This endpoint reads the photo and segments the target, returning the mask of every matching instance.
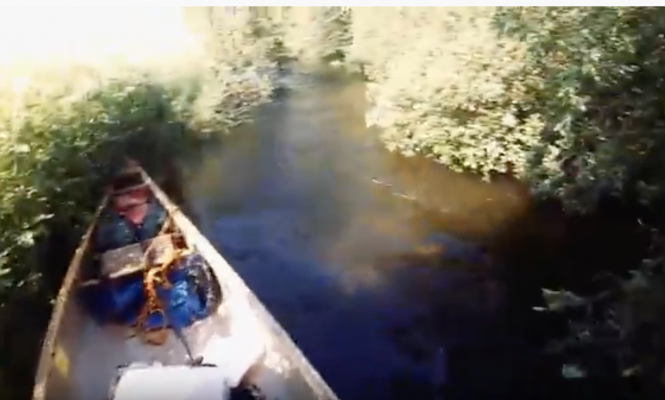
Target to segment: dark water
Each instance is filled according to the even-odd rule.
[[[468,177],[454,174],[426,160],[404,159],[387,153],[364,127],[364,89],[361,83],[321,83],[312,78],[301,78],[290,94],[261,109],[253,126],[241,128],[217,147],[207,149],[202,159],[187,172],[186,191],[204,232],[268,307],[343,400],[434,398],[434,386],[459,382],[473,385],[476,379],[500,397],[500,383],[510,380],[510,365],[521,357],[514,350],[521,345],[504,333],[500,322],[504,299],[502,287],[490,277],[493,266],[474,243],[481,243],[524,207],[516,189],[507,184],[486,185]],[[413,196],[437,211],[424,211],[391,191]]]

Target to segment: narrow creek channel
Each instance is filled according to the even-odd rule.
[[[223,146],[207,148],[202,159],[187,170],[185,193],[205,234],[237,270],[343,400],[378,399],[433,399],[434,386],[462,381],[476,397],[498,398],[513,375],[510,365],[519,362],[520,343],[502,331],[501,319],[502,289],[488,277],[493,265],[475,244],[492,235],[497,226],[524,207],[515,190],[506,185],[488,185],[448,171],[429,161],[397,157],[385,151],[364,123],[364,85],[352,81],[324,82],[314,77],[300,77],[289,94],[260,109],[254,124],[240,128],[223,141]],[[409,205],[411,191],[440,211],[428,213]],[[436,267],[422,261],[429,248],[438,253]],[[406,192],[406,200],[389,192]],[[487,386],[487,390],[473,390],[470,386]]]

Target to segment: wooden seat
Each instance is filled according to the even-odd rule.
[[[172,234],[164,234],[148,240],[105,252],[100,257],[100,264],[102,279],[114,279],[127,275],[143,271],[147,265],[157,265],[165,262],[172,258],[173,254],[176,250],[176,245]],[[81,283],[81,286],[93,285],[99,283],[101,279],[91,279]],[[149,253],[146,258],[146,252],[149,248]]]
[[[108,251],[100,255],[100,274],[105,277],[111,277],[123,275],[122,271],[129,269],[142,269],[144,255],[142,243],[136,243],[120,248]]]

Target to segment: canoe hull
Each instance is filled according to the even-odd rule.
[[[237,274],[187,217],[180,211],[151,179],[143,172],[156,198],[165,206],[190,247],[200,253],[219,283],[223,297],[221,305],[210,317],[184,329],[184,336],[193,353],[231,370],[246,370],[251,365],[251,373],[243,376],[243,381],[252,380],[269,399],[337,400],[336,396],[286,333]],[[98,325],[85,311],[75,295],[78,278],[84,265],[89,261],[89,245],[94,223],[84,237],[73,258],[59,294],[43,346],[33,393],[33,400],[59,400],[65,398],[74,400],[102,399],[108,397],[108,392],[120,366],[135,362],[174,365],[186,363],[188,359],[182,342],[170,331],[168,341],[159,347],[145,344],[136,337],[131,338],[129,328],[121,326]]]

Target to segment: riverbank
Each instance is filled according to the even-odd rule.
[[[500,322],[492,328],[495,336],[481,344],[464,344],[450,352],[452,396],[457,399],[474,398],[494,399],[498,389],[515,398],[535,396],[543,398],[559,398],[583,393],[596,399],[611,395],[615,398],[631,398],[636,395],[634,378],[615,379],[610,388],[593,389],[593,379],[611,379],[625,364],[616,364],[615,353],[607,347],[581,350],[578,346],[560,346],[579,332],[571,333],[566,321],[573,318],[585,330],[587,322],[596,320],[580,308],[569,314],[548,314],[533,309],[549,307],[542,288],[560,292],[563,288],[583,297],[596,298],[618,283],[609,274],[628,279],[627,269],[640,269],[644,259],[653,256],[652,234],[639,219],[644,209],[630,208],[619,202],[606,202],[591,215],[569,215],[558,201],[542,201],[529,195],[527,188],[511,180],[484,182],[479,177],[459,175],[430,160],[411,156],[401,159],[401,174],[383,179],[382,192],[394,192],[399,203],[420,209],[429,223],[446,233],[465,239],[475,248],[485,250],[492,261],[492,267],[465,264],[455,267],[449,266],[450,249],[446,246],[455,242],[443,237],[438,246],[412,249],[398,256],[413,269],[400,275],[402,280],[418,280],[411,275],[423,275],[414,297],[439,309],[431,314],[440,316],[441,323],[432,325],[433,335],[448,335],[452,328],[446,321],[452,314],[487,305],[488,300],[501,309]],[[638,318],[642,323],[653,320],[654,310],[658,308],[659,288],[638,294],[615,294],[623,306],[620,318]],[[442,292],[439,286],[440,274],[423,272],[423,268],[464,271],[476,275],[474,282],[461,281],[461,287]],[[572,364],[587,366],[595,360],[605,360],[605,366],[591,370],[589,380],[570,380],[562,377],[562,366]],[[494,375],[493,383],[481,388],[473,384],[487,375]],[[587,311],[602,316],[607,303],[599,302]],[[500,366],[509,358],[522,364],[509,370]],[[614,332],[608,328],[605,334],[611,336]],[[545,386],[550,388],[547,393],[541,392]],[[482,285],[495,285],[486,290]],[[502,353],[499,348],[512,348]],[[439,295],[425,294],[428,290]],[[499,376],[494,369],[501,369]]]
[[[563,345],[570,359],[564,362],[567,370],[583,376],[633,374],[647,354],[634,343],[644,329],[663,339],[665,330],[654,327],[653,310],[658,304],[636,306],[633,298],[658,297],[664,263],[662,253],[662,201],[665,184],[659,162],[662,157],[662,138],[655,127],[663,124],[661,102],[662,60],[648,49],[661,48],[662,12],[653,8],[566,8],[502,7],[430,9],[421,7],[389,8],[376,12],[354,7],[336,11],[346,19],[345,40],[330,34],[324,45],[341,53],[340,60],[354,71],[360,70],[368,82],[366,122],[380,128],[378,133],[386,147],[407,156],[423,155],[456,171],[474,172],[488,180],[506,176],[516,177],[530,197],[525,210],[497,221],[495,234],[488,245],[513,267],[506,273],[518,293],[524,294],[521,313],[533,313],[532,308],[566,309],[552,319],[575,319],[565,334],[567,343],[584,342],[582,350]],[[665,369],[665,358],[661,358],[647,375],[657,376]],[[332,29],[339,21],[330,18],[319,29]],[[597,297],[613,299],[605,302],[588,302]],[[425,190],[420,190],[426,202],[433,203]],[[617,343],[621,350],[602,344],[608,342]],[[395,28],[389,32],[382,28],[387,24]],[[596,315],[603,315],[603,321],[597,324]],[[632,318],[647,313],[650,318]],[[583,313],[584,306],[594,311]]]
[[[414,213],[425,215],[429,226],[467,240],[490,253],[495,265],[491,270],[473,265],[451,267],[448,256],[460,254],[455,240],[446,238],[440,241],[441,246],[398,251],[399,262],[405,262],[414,269],[398,278],[405,281],[415,280],[421,269],[431,267],[484,274],[504,295],[502,326],[514,336],[514,340],[523,340],[530,344],[531,362],[542,363],[546,371],[536,372],[528,365],[513,372],[542,374],[528,378],[533,382],[557,384],[562,393],[573,394],[587,386],[581,382],[567,381],[561,374],[561,366],[579,358],[570,357],[570,353],[555,355],[546,353],[553,343],[570,336],[565,320],[571,316],[547,315],[533,309],[548,306],[543,298],[542,288],[557,290],[564,287],[580,295],[595,296],[606,289],[608,272],[624,278],[626,269],[639,266],[644,258],[650,254],[651,236],[638,219],[644,209],[627,207],[622,202],[604,201],[592,215],[569,215],[559,201],[541,201],[531,196],[526,186],[509,178],[495,179],[490,183],[483,183],[481,177],[455,173],[426,158],[392,155],[382,158],[383,172],[366,168],[356,168],[371,187],[373,179],[378,192],[384,195],[394,194],[395,203],[401,203],[403,207],[420,209]],[[441,315],[450,314],[450,301],[463,302],[455,310],[468,309],[463,299],[484,304],[493,297],[473,283],[465,293],[441,295],[439,300],[420,300],[431,304],[444,304],[437,312]],[[398,231],[407,229],[404,222],[394,227],[386,221],[394,218],[384,217],[375,222],[385,229]],[[625,395],[630,382],[619,380],[613,388]],[[340,95],[340,101],[361,109],[363,100],[353,101]],[[481,355],[472,345],[456,353]],[[512,390],[518,390],[523,377],[513,376]],[[460,390],[464,391],[463,385],[480,377],[474,374],[470,381],[458,380]],[[450,327],[445,324],[436,329],[444,336]],[[441,279],[425,273],[422,282]],[[612,353],[589,356],[612,359]],[[611,374],[615,364],[610,367],[599,374]],[[372,133],[365,131],[363,140],[370,140]],[[359,89],[356,99],[363,95],[363,89]],[[383,262],[391,263],[389,255]],[[371,161],[366,166],[377,167]],[[345,119],[356,120],[346,114]],[[353,132],[350,137],[363,134]],[[460,296],[456,301],[450,296]]]

